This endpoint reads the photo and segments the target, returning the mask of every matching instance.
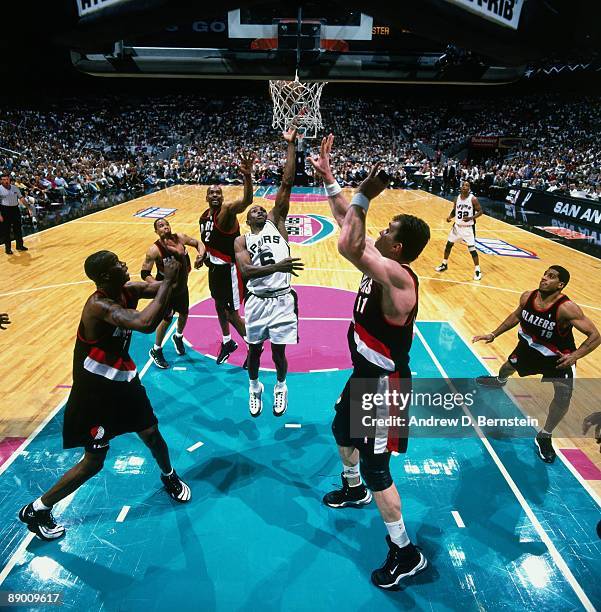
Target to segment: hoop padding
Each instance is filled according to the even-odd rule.
[[[303,131],[306,138],[315,138],[319,130],[323,128],[320,110],[320,103],[321,93],[325,82],[304,83],[297,80],[292,81],[272,80],[269,85],[270,93],[273,103],[273,116],[272,127],[281,131],[285,131],[289,129],[294,119],[296,125]]]

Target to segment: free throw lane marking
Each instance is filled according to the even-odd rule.
[[[126,505],[124,506],[123,506],[116,519],[116,522],[120,523],[124,521],[131,507]]]
[[[189,452],[192,452],[204,445],[205,444],[201,441],[200,441],[187,448],[188,453]]]

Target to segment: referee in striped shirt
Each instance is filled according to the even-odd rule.
[[[5,251],[7,255],[12,255],[11,244],[11,227],[13,232],[16,244],[16,249],[20,251],[26,251],[29,249],[24,245],[23,240],[19,202],[25,205],[25,200],[19,188],[11,184],[10,174],[4,173],[0,177],[0,223],[2,223],[3,236],[5,245]]]

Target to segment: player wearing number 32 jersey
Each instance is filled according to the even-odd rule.
[[[482,276],[479,263],[479,259],[475,243],[475,219],[483,214],[482,209],[477,199],[470,191],[470,182],[464,181],[461,186],[461,190],[453,209],[447,218],[448,223],[455,217],[453,226],[448,236],[442,263],[434,269],[438,272],[445,272],[448,268],[448,261],[453,245],[457,242],[461,241],[466,244],[471,255],[475,266],[474,275],[474,280],[480,280]]]
[[[298,343],[298,323],[296,294],[290,287],[290,275],[303,268],[299,260],[291,257],[287,240],[288,236],[285,224],[295,172],[295,147],[296,131],[292,129],[283,134],[287,144],[287,158],[280,186],[277,193],[274,207],[269,213],[261,206],[252,206],[246,218],[251,232],[236,239],[234,244],[237,262],[243,278],[247,284],[247,295],[245,303],[245,319],[249,352],[248,361],[249,385],[249,409],[251,416],[257,417],[261,414],[263,405],[262,395],[264,388],[258,377],[263,342],[270,339],[273,359],[276,366],[277,380],[274,390],[273,415],[282,416],[287,408],[287,388],[286,384],[287,364],[285,353],[285,345]]]

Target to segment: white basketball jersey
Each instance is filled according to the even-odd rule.
[[[467,221],[463,221],[463,219],[473,217],[474,213],[474,209],[472,201],[473,195],[470,193],[464,200],[460,194],[457,198],[455,206],[455,224],[460,227],[473,226],[474,224],[474,220]]]
[[[257,234],[249,233],[245,235],[246,246],[251,258],[252,266],[264,266],[277,263],[290,256],[289,245],[272,221],[267,220],[261,232]],[[277,272],[270,275],[248,280],[247,287],[250,293],[260,296],[266,296],[277,293],[290,287],[290,273]]]

